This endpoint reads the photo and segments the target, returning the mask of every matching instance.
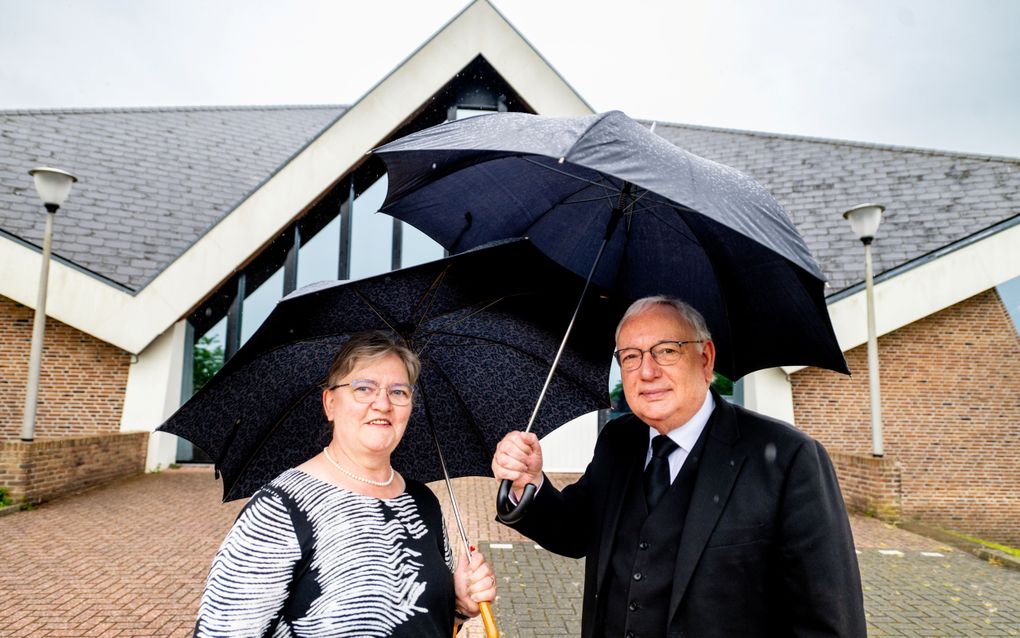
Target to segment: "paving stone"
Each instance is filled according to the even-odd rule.
[[[0,637],[37,638],[56,636],[135,636],[190,637],[209,562],[243,503],[220,504],[221,484],[204,468],[184,468],[134,478],[45,504],[36,509],[0,518]],[[1006,569],[923,537],[868,518],[851,517],[861,568],[869,630],[871,638],[1020,636],[1020,571]],[[584,562],[554,555],[494,521],[492,514],[496,484],[492,479],[455,479],[454,484],[470,541],[494,564],[500,589],[494,610],[502,638],[528,638],[542,636],[579,636]],[[484,637],[480,620],[468,622],[463,638]],[[451,509],[444,485],[432,485],[447,511]],[[451,538],[459,536],[451,514],[447,517]],[[553,476],[559,485],[577,475]],[[882,554],[893,549],[903,555]]]

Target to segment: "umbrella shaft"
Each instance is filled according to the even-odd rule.
[[[470,541],[467,536],[466,531],[452,486],[450,479],[444,466],[444,476],[451,502],[460,537],[464,546],[469,562],[472,556]]]
[[[617,205],[612,211],[603,239],[587,277],[579,299],[558,350],[552,364],[531,416],[524,431],[530,432],[552,379],[573,328],[588,289],[606,247],[622,216],[625,204],[631,190],[631,183],[624,183]]]
[[[462,518],[442,451],[441,445],[430,416],[427,419],[429,430],[435,444],[438,457],[445,482],[447,488],[458,529],[461,538],[469,561],[472,555],[470,542],[467,536],[465,527]]]
[[[609,239],[608,234],[603,240],[587,277],[579,299],[555,357],[552,363],[546,379],[535,406],[524,431],[530,432],[535,421],[540,408],[566,346],[582,304],[592,279]],[[615,217],[619,217],[618,208],[613,212]],[[615,226],[611,219],[610,225]]]

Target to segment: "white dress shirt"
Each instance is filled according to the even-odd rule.
[[[714,409],[715,405],[711,392],[709,391],[701,407],[689,421],[679,427],[672,430],[666,434],[679,446],[668,457],[671,483],[675,479],[690,452],[693,448],[704,429]],[[654,437],[660,434],[656,429],[649,427],[649,442],[645,462],[645,468],[652,457],[651,441]]]

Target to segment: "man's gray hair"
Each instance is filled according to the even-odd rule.
[[[702,341],[707,341],[712,338],[703,315],[693,307],[678,298],[666,295],[657,295],[642,298],[632,303],[621,319],[616,329],[615,338],[618,342],[620,332],[624,323],[629,319],[656,306],[668,306],[678,313],[694,331],[693,340]]]

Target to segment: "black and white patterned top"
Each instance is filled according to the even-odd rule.
[[[378,499],[358,494],[322,481],[296,469],[288,470],[255,494],[241,512],[215,556],[201,602],[194,636],[199,637],[450,637],[454,621],[453,560],[438,500],[424,484],[407,480],[405,492],[392,499]]]

